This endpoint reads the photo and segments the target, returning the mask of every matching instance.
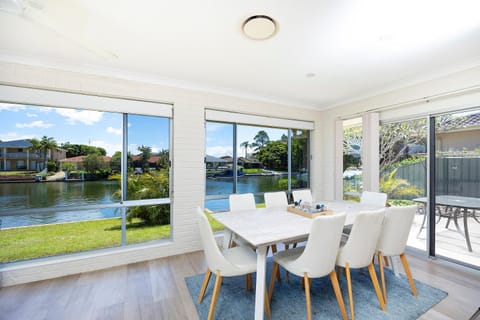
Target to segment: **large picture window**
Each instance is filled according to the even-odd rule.
[[[129,114],[125,113],[23,104],[0,103],[0,235],[0,262],[4,263],[142,242],[170,237],[170,159],[170,118],[162,116]]]
[[[228,195],[234,193],[253,193],[257,203],[263,203],[263,193],[273,191],[285,191],[289,193],[294,189],[309,188],[309,160],[310,156],[309,143],[310,129],[305,129],[278,127],[233,122],[206,121],[206,155],[205,159],[206,173],[206,197],[205,208],[214,211],[229,210]]]

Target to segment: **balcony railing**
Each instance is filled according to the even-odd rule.
[[[0,153],[0,158],[20,159],[26,159],[27,157],[30,159],[39,159],[43,158],[39,155],[34,153],[31,153],[27,154],[26,152],[19,152],[15,153],[6,153],[6,155],[5,157],[5,153]],[[47,156],[47,160],[49,158],[48,154]]]

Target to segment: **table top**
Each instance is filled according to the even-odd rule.
[[[438,195],[435,200],[437,205],[441,205],[458,207],[472,209],[480,209],[480,198],[468,197],[449,195]],[[422,197],[420,198],[412,199],[412,201],[423,203],[427,202],[427,197]]]
[[[312,219],[288,212],[286,209],[273,209],[259,208],[261,209],[232,212],[226,212],[216,213],[211,215],[214,219],[218,221],[255,247],[265,246],[281,242],[299,239],[308,236],[311,227]],[[378,207],[366,206],[359,203],[348,201],[325,201],[320,203],[326,204],[328,209],[334,211],[334,213],[346,212],[347,216],[346,224],[353,223],[354,218],[358,211],[379,209]]]

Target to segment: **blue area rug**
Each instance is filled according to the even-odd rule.
[[[352,269],[352,283],[355,317],[359,320],[366,319],[370,320],[383,319],[407,320],[416,319],[447,296],[447,293],[418,281],[415,281],[418,293],[417,298],[412,295],[407,278],[402,274],[397,278],[390,269],[385,269],[385,275],[387,287],[387,311],[383,312],[380,307],[367,270],[365,267],[364,274]],[[245,291],[245,276],[239,277],[224,277],[215,312],[215,319],[254,319],[255,289],[255,281],[253,281],[253,291]],[[286,284],[284,271],[281,267],[282,280],[276,284],[271,304],[271,319],[306,319],[305,295],[301,285],[301,278],[290,274],[290,281]],[[341,319],[341,314],[328,276],[323,278],[312,280],[311,297],[313,319]],[[204,274],[185,278],[186,283],[201,319],[207,319],[208,312],[213,291],[215,276],[211,277],[204,299],[200,305],[197,301],[204,275]],[[349,318],[350,314],[346,280],[343,275],[340,279],[340,286]],[[272,264],[270,259],[267,265],[267,282],[269,281]],[[378,271],[376,276],[380,279]]]

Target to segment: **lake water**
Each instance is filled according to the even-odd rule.
[[[117,209],[107,208],[98,210],[78,211],[73,212],[64,211],[41,213],[34,213],[26,215],[11,215],[11,210],[53,207],[60,208],[70,206],[77,206],[97,204],[104,204],[116,202],[112,195],[120,188],[116,181],[84,181],[82,182],[14,183],[0,183],[0,210],[1,228],[36,225],[117,217],[121,216]],[[288,177],[285,175],[273,175],[269,176],[243,176],[238,178],[238,193],[245,193],[250,192],[255,193],[281,190],[279,184],[279,180]],[[206,179],[206,189],[207,195],[224,195],[232,193],[233,187],[233,178]],[[205,200],[205,206],[211,210],[228,210],[228,198],[219,200]],[[257,203],[263,202],[263,197],[257,197]]]
[[[1,228],[75,221],[117,217],[121,216],[116,209],[109,208],[97,210],[92,210],[77,212],[65,211],[41,213],[34,213],[26,215],[9,215],[12,209],[24,209],[54,207],[60,208],[70,206],[76,206],[111,203],[115,202],[112,195],[120,188],[116,181],[84,181],[82,182],[53,182],[31,183],[4,183],[0,184],[0,210]]]

